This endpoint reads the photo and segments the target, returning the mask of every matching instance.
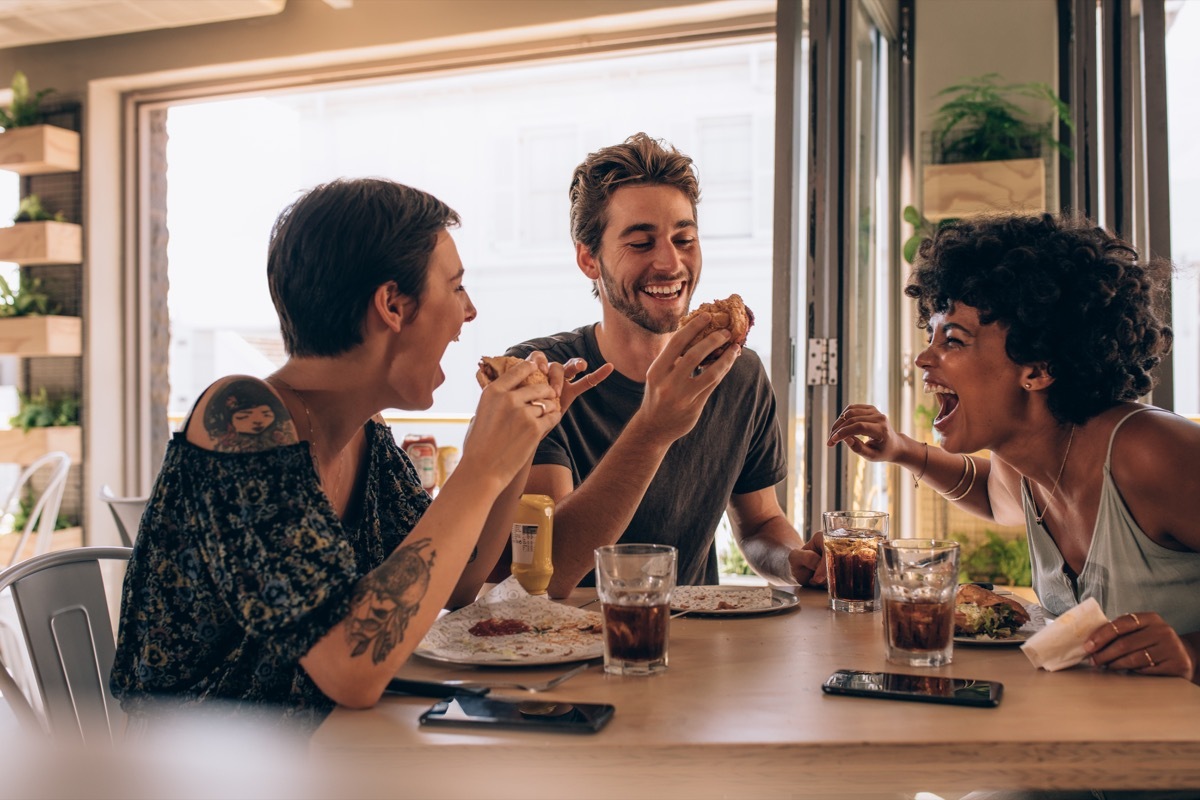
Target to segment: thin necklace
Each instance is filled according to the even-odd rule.
[[[270,377],[289,390],[301,403],[306,415],[306,422],[308,426],[310,439],[312,443],[312,459],[318,478],[330,501],[334,502],[333,487],[341,488],[343,470],[345,458],[345,447],[337,456],[337,466],[332,487],[328,486],[324,480],[316,453],[317,433],[313,423],[309,407],[302,393],[276,374]]]
[[[1036,500],[1031,489],[1030,493],[1035,513],[1035,519],[1038,524],[1041,524],[1048,511],[1058,489],[1069,455],[1072,443],[1076,425],[1072,424],[1067,447],[1051,492],[1041,513],[1037,513]]]

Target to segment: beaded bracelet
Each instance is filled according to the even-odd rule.
[[[954,491],[953,489],[950,493],[943,493],[943,495],[948,501],[955,502],[965,498],[972,490],[977,477],[976,465],[973,459],[968,456],[964,456],[969,466],[969,470],[971,474],[970,481],[965,489],[959,495],[952,497],[948,495]]]

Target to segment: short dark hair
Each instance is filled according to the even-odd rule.
[[[608,223],[607,206],[610,197],[617,189],[627,185],[668,185],[680,190],[691,204],[694,214],[701,195],[695,167],[691,158],[681,153],[673,146],[663,144],[662,140],[652,138],[642,131],[629,137],[621,144],[606,147],[591,153],[574,171],[569,189],[571,230],[573,241],[584,246],[593,254],[599,254],[602,237]],[[593,294],[598,295],[594,285]]]
[[[271,296],[279,317],[285,348],[291,356],[337,356],[362,342],[365,311],[376,288],[394,281],[399,292],[419,302],[425,287],[429,260],[440,232],[461,222],[455,211],[428,193],[387,179],[338,179],[309,190],[280,214],[271,230],[267,271]]]
[[[1132,245],[1080,216],[1043,214],[1039,216],[998,216],[956,221],[942,226],[933,237],[923,242],[905,294],[917,301],[919,325],[925,329],[932,314],[948,312],[957,302],[978,309],[982,323],[997,322],[1007,328],[1006,353],[1013,362],[1023,365],[1045,363],[1055,380],[1046,393],[1049,409],[1059,421],[1080,424],[1118,402],[1134,400],[1147,393],[1155,383],[1151,373],[1171,347],[1173,334],[1160,315],[1172,269],[1164,260],[1141,261]]]

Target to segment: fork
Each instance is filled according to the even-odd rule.
[[[452,687],[500,689],[514,689],[535,693],[549,691],[571,678],[591,668],[595,663],[584,663],[546,681],[533,683],[456,680],[448,680],[440,682],[445,686]]]

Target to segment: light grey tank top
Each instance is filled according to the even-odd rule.
[[[1050,616],[1058,616],[1089,597],[1095,597],[1108,619],[1131,612],[1155,611],[1180,634],[1200,631],[1200,553],[1170,550],[1149,539],[1140,528],[1130,513],[1111,475],[1112,444],[1120,427],[1133,415],[1152,408],[1144,406],[1132,411],[1118,422],[1111,435],[1103,471],[1103,482],[1092,542],[1083,568],[1074,585],[1063,570],[1064,560],[1049,534],[1037,520],[1028,483],[1022,477],[1022,496],[1032,563],[1033,587],[1043,607]]]

